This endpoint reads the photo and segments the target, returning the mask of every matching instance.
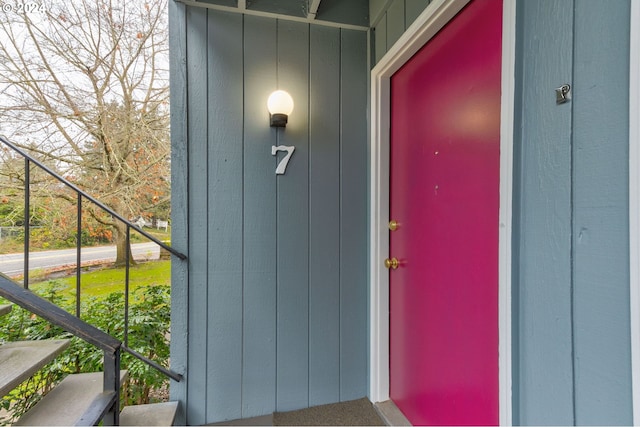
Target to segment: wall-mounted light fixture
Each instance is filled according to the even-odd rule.
[[[290,115],[294,107],[294,103],[292,97],[285,91],[281,90],[277,90],[270,95],[267,102],[267,106],[270,113],[270,125],[273,127],[285,127],[288,120],[288,115]]]

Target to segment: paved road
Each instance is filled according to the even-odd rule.
[[[76,249],[65,249],[59,250],[35,252],[30,253],[29,260],[29,271],[40,269],[44,269],[76,263]],[[97,261],[114,261],[116,256],[116,250],[115,246],[102,246],[100,247],[90,247],[82,248],[82,262]],[[24,265],[23,257],[23,253],[18,253],[14,254],[0,254],[0,272],[10,276],[22,274]],[[134,259],[138,260],[157,259],[159,256],[159,246],[152,242],[144,243],[132,244],[132,250]]]

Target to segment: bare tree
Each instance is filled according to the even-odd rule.
[[[37,7],[3,7],[0,16],[0,132],[7,134],[15,143],[55,162],[74,183],[99,199],[125,218],[133,218],[168,200],[169,184],[168,57],[167,0],[57,0]],[[116,265],[124,263],[126,258],[126,229],[116,221],[96,214],[96,219],[113,227],[118,250]]]

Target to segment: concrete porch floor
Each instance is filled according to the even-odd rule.
[[[330,425],[335,426],[349,425],[354,426],[381,426],[385,425],[394,426],[407,426],[411,425],[391,400],[373,405],[366,397],[358,400],[318,406],[300,410],[287,412],[277,412],[273,414],[259,417],[241,419],[212,424],[210,425],[251,426],[290,426],[294,425],[303,426]]]

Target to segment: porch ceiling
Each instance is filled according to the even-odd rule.
[[[291,20],[352,29],[365,30],[369,28],[369,0],[241,0],[174,0],[191,6],[202,7],[233,12]]]

